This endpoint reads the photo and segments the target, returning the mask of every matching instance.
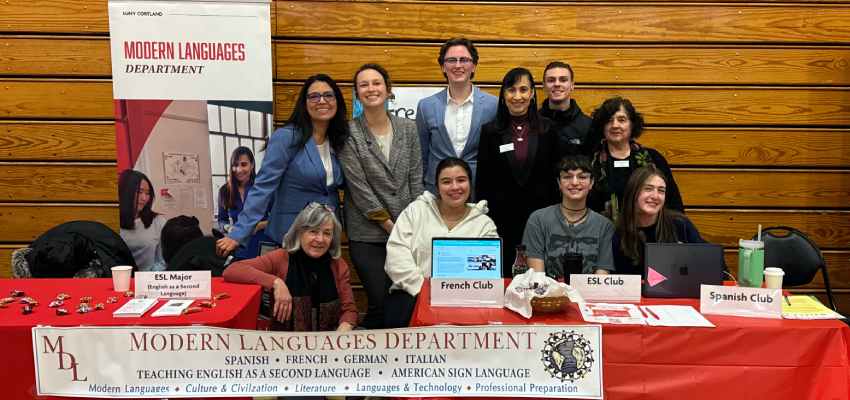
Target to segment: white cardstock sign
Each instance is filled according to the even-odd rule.
[[[113,92],[116,99],[156,99],[179,100],[233,99],[256,101],[270,101],[272,97],[270,7],[268,3],[131,1],[108,2],[112,63]]]
[[[153,398],[275,396],[509,396],[517,397],[603,398],[601,328],[597,325],[505,325],[501,326],[441,326],[388,330],[358,330],[346,332],[281,332],[238,330],[210,327],[34,327],[32,333],[37,395],[42,396],[73,396],[123,398],[132,397]]]
[[[190,299],[207,299],[211,298],[211,273],[208,269],[207,271],[171,271],[149,272],[135,272],[135,297],[140,298]]]
[[[613,302],[640,302],[641,296],[641,279],[640,275],[625,275],[570,274],[570,285],[578,291],[587,302],[598,302],[602,301]]]
[[[501,279],[483,279],[431,278],[431,306],[437,306],[501,308],[504,304],[504,292],[505,294],[504,281]]]
[[[403,87],[394,85],[392,89],[392,97],[389,102],[388,107],[388,112],[397,116],[412,119],[416,119],[416,112],[419,101],[440,91],[445,89],[445,87],[422,86],[418,87]]]
[[[700,312],[704,314],[726,315],[763,318],[782,318],[782,307],[781,302],[782,296],[781,289],[767,289],[731,286],[701,285]]]

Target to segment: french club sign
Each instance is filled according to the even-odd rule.
[[[552,397],[602,399],[601,327],[597,325],[495,325],[491,326],[441,326],[388,330],[358,330],[347,332],[279,332],[240,330],[211,327],[33,327],[33,352],[36,368],[37,395],[116,398],[139,397],[156,398],[252,396],[410,396],[414,397],[473,396]]]

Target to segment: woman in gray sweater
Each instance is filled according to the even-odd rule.
[[[383,305],[390,283],[384,271],[387,240],[395,221],[403,209],[423,192],[420,144],[414,121],[392,115],[387,112],[386,104],[391,92],[390,76],[384,68],[376,64],[365,64],[358,69],[353,80],[356,97],[363,106],[363,114],[349,122],[351,134],[339,155],[347,184],[347,190],[344,200],[345,219],[351,258],[367,294],[368,310],[362,326],[373,329],[382,328],[384,319]]]

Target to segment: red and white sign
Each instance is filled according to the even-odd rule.
[[[109,19],[112,57],[113,96],[118,99],[167,100],[233,100],[268,101],[272,99],[272,73],[269,2],[137,1],[109,1]]]
[[[122,398],[131,397],[156,398],[254,396],[510,396],[517,397],[602,398],[602,364],[601,327],[597,325],[518,325],[514,326],[448,326],[387,330],[358,330],[346,332],[268,332],[205,327],[79,327],[69,328],[33,327],[33,352],[36,368],[37,395]]]

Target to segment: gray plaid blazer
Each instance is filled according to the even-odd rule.
[[[350,240],[369,242],[386,242],[389,236],[380,225],[382,219],[388,216],[394,221],[405,207],[424,191],[422,176],[421,150],[415,121],[390,115],[393,134],[389,160],[385,158],[377,141],[366,125],[365,117],[361,116],[349,122],[350,136],[338,156],[345,175],[346,186],[344,198],[344,208],[346,231]]]

